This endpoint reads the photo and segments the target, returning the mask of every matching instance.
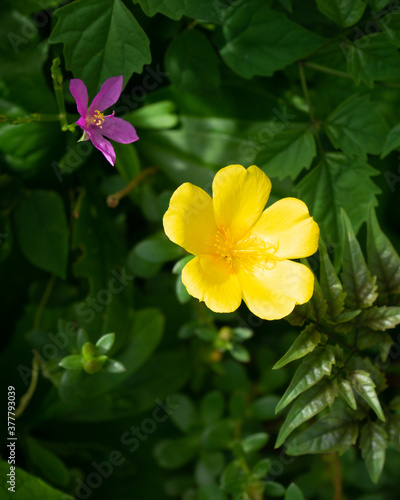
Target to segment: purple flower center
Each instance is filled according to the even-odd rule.
[[[94,114],[92,116],[88,116],[87,119],[87,124],[90,125],[98,126],[101,129],[104,122],[104,113],[102,113],[98,110],[95,110]]]

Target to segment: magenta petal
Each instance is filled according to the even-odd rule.
[[[79,79],[71,79],[69,89],[76,102],[78,112],[84,119],[87,115],[88,103],[88,94],[87,89],[83,81]]]
[[[105,157],[110,163],[110,164],[114,166],[116,155],[113,147],[109,141],[96,131],[90,128],[89,135],[91,140],[93,144],[96,148],[102,152]]]
[[[101,130],[101,134],[117,142],[125,144],[133,142],[138,140],[138,136],[134,127],[129,123],[123,119],[111,116],[107,116],[102,126]]]
[[[92,102],[89,109],[89,114],[91,115],[97,110],[101,112],[113,105],[118,99],[120,95],[122,90],[123,80],[123,76],[118,76],[107,79],[102,86],[99,92],[95,97]]]

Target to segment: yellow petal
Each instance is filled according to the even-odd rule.
[[[231,165],[220,170],[215,176],[213,183],[213,195],[215,218],[217,226],[229,229],[231,235],[234,240],[240,239],[253,225],[261,215],[269,196],[271,188],[271,182],[264,172],[254,165],[246,169],[240,165]]]
[[[242,299],[241,288],[236,274],[230,270],[229,266],[224,263],[220,257],[204,255],[206,256],[196,257],[185,266],[182,272],[182,280],[189,294],[201,301],[204,301],[208,308],[215,312],[226,313],[235,311],[239,306]]]
[[[268,262],[255,263],[252,267],[239,270],[238,277],[242,288],[243,298],[251,312],[261,318],[269,320],[279,319],[284,317],[291,313],[295,305],[305,303],[312,298],[314,282],[314,275],[305,265],[287,260],[285,261],[275,261],[272,268],[268,269]]]
[[[317,224],[309,214],[307,206],[301,200],[293,198],[284,198],[267,208],[250,232],[259,238],[267,244],[267,248],[271,247],[275,248],[274,255],[279,258],[286,259],[300,258],[310,256],[318,250],[319,228]]]
[[[202,189],[189,183],[185,183],[178,188],[173,194],[170,201],[169,207],[163,218],[164,229],[166,234],[170,240],[184,248],[190,253],[197,255],[202,254],[210,254],[214,252],[214,240],[216,231],[216,227],[214,219],[213,204],[211,197]]]

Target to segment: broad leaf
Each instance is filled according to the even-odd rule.
[[[274,370],[281,368],[291,362],[295,360],[303,357],[307,354],[314,350],[320,341],[321,337],[320,333],[316,329],[315,325],[311,324],[306,327],[300,334],[296,339],[293,344],[287,352],[273,367]]]
[[[342,284],[338,277],[324,245],[320,243],[319,247],[320,265],[320,282],[321,288],[327,303],[327,314],[328,318],[334,321],[344,309],[345,294],[343,290]]]
[[[371,378],[370,374],[368,372],[361,370],[357,370],[352,372],[348,379],[350,383],[355,390],[368,404],[374,411],[380,420],[385,421],[385,417],[376,392],[375,388],[375,384]]]
[[[297,188],[300,198],[305,201],[311,213],[320,226],[323,237],[328,245],[332,244],[336,246],[341,240],[342,228],[340,220],[340,209],[344,208],[349,216],[356,233],[366,218],[367,210],[371,202],[377,206],[376,194],[380,193],[379,189],[370,178],[379,172],[360,159],[352,159],[342,153],[326,153],[320,164],[315,168],[298,184]]]
[[[338,452],[342,454],[351,446],[355,444],[358,434],[358,422],[350,418],[348,414],[342,411],[335,411],[323,417],[308,429],[289,442],[286,450],[289,455],[296,455],[327,453]]]
[[[15,212],[16,233],[22,252],[29,261],[36,266],[52,273],[61,278],[65,278],[68,253],[68,242],[69,232],[62,199],[58,193],[51,191],[35,190],[26,195],[21,201]]]
[[[400,79],[400,56],[396,47],[388,44],[384,34],[374,34],[366,36],[349,46],[345,44],[341,45],[342,50],[346,53],[348,74],[351,74],[357,86],[363,81],[368,87],[372,88],[375,81],[388,81]]]
[[[316,349],[304,359],[296,371],[290,384],[281,399],[276,409],[276,414],[284,408],[300,394],[316,384],[318,382],[324,377],[331,374],[332,366],[335,362],[335,358],[330,350],[321,347]]]
[[[295,179],[304,168],[308,169],[311,165],[312,161],[316,154],[315,142],[314,137],[310,130],[307,128],[292,130],[285,130],[284,124],[278,124],[276,127],[283,130],[273,135],[257,156],[254,163],[265,171],[268,176],[283,179],[287,177]]]
[[[391,306],[393,307],[380,306],[382,307],[373,307],[363,311],[360,317],[360,324],[364,325],[370,328],[375,331],[382,331],[393,328],[400,323],[400,307]]]
[[[344,211],[342,211],[342,217],[344,232],[344,242],[342,260],[342,272],[341,276],[346,297],[346,302],[350,308],[362,309],[371,306],[377,297],[375,281],[376,283],[376,278],[372,276],[367,266],[359,244],[355,236],[350,220]]]
[[[290,20],[282,13],[271,10],[267,3],[262,0],[250,0],[246,2],[236,2],[225,17],[223,25],[223,35],[226,42],[220,51],[222,57],[228,66],[244,78],[250,78],[255,75],[270,76],[275,72],[304,57],[324,43],[324,39]]]
[[[338,381],[338,391],[339,397],[341,397],[353,410],[357,410],[357,405],[352,388],[348,381],[344,379],[339,378]]]
[[[366,7],[366,3],[365,0],[316,0],[319,10],[325,15],[341,27],[346,27],[351,26],[359,21],[363,14]]]
[[[358,156],[364,160],[367,160],[367,154],[380,154],[382,150],[382,145],[389,131],[389,127],[386,121],[378,110],[375,103],[371,103],[369,96],[362,96],[354,95],[339,105],[327,118],[325,124],[325,128],[329,138],[335,147],[342,149],[346,154]]]
[[[186,0],[183,2],[180,0],[133,0],[133,3],[139,4],[147,16],[151,17],[158,13],[164,14],[174,20],[178,20],[183,16],[185,16],[200,20],[218,23],[220,22],[223,14],[223,12],[219,7],[220,2],[216,2],[213,0],[203,0],[199,2],[196,0]]]
[[[275,448],[278,448],[293,431],[304,422],[310,419],[328,406],[332,405],[337,396],[336,386],[329,381],[322,381],[322,382],[314,386],[299,397],[290,410],[285,421],[280,429]]]
[[[388,436],[384,429],[377,423],[369,421],[365,425],[361,431],[361,435],[360,444],[362,456],[365,460],[369,474],[373,482],[377,483],[382,472],[385,461],[387,442]]]
[[[379,225],[374,209],[370,206],[367,228],[367,253],[368,265],[371,273],[377,277],[377,284],[380,294],[400,293],[400,257],[387,237],[382,231]]]
[[[141,73],[143,66],[151,61],[149,46],[149,40],[143,30],[128,9],[121,0],[79,0],[57,10],[58,21],[50,37],[50,43],[63,43],[67,68],[73,72],[75,78],[81,78],[85,83],[92,98],[106,79],[113,76],[122,75],[126,84],[134,72]]]

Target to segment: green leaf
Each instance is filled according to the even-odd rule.
[[[105,371],[109,373],[122,373],[126,371],[126,367],[120,362],[116,360],[112,359],[108,359],[104,365],[104,371]]]
[[[114,143],[113,145],[116,155],[116,159],[115,166],[121,176],[125,181],[127,183],[131,182],[140,172],[141,169],[140,162],[135,146],[132,144],[124,144]],[[131,197],[133,197],[135,193],[135,188],[131,193]]]
[[[391,0],[369,0],[369,3],[374,10],[377,11],[378,11],[384,8]]]
[[[181,275],[179,275],[176,280],[176,284],[175,289],[178,300],[181,304],[184,304],[190,301],[192,297],[187,291],[187,290],[181,279]]]
[[[192,401],[184,394],[175,394],[172,396],[174,404],[177,407],[171,415],[171,419],[174,423],[182,432],[187,433],[191,427],[196,421],[197,417],[196,410]]]
[[[367,253],[368,265],[371,273],[377,277],[377,285],[380,294],[400,293],[400,257],[387,237],[382,231],[379,225],[374,208],[370,207],[367,228]]]
[[[389,307],[384,306],[380,307],[373,307],[363,311],[360,317],[360,323],[370,328],[375,331],[384,331],[393,328],[400,323],[400,307]]]
[[[206,92],[215,90],[219,85],[220,81],[219,66],[219,59],[208,39],[202,32],[193,30],[188,30],[174,38],[168,48],[165,58],[165,62],[166,70],[171,81],[176,87],[189,90]]]
[[[280,398],[274,395],[267,395],[255,400],[252,404],[250,408],[250,415],[257,420],[266,421],[272,420],[276,419],[275,410]]]
[[[356,421],[349,417],[346,413],[342,411],[336,411],[324,416],[317,422],[308,429],[289,442],[286,450],[289,455],[317,454],[338,452],[342,454],[351,446],[355,444],[358,434],[358,425]]]
[[[335,324],[337,325],[350,322],[362,312],[360,308],[356,310],[352,310],[354,311],[348,310],[343,312],[336,317]]]
[[[362,37],[362,43],[356,42],[349,46],[346,56],[347,60],[347,70],[352,76],[357,86],[362,82],[372,89],[374,81],[391,81],[400,78],[400,56],[396,47],[388,44],[384,34],[374,34]],[[348,48],[342,43],[342,48],[344,52]]]
[[[96,349],[98,354],[107,354],[111,349],[114,343],[115,339],[115,333],[108,333],[110,334],[106,334],[99,338],[95,345],[97,349]]]
[[[264,492],[267,498],[272,497],[281,497],[285,494],[285,490],[284,486],[277,482],[273,481],[266,481],[263,483],[264,487]]]
[[[134,4],[139,4],[147,16],[151,17],[158,13],[160,13],[171,18],[171,19],[178,20],[183,16],[191,17],[195,19],[217,23],[221,22],[221,13],[219,9],[218,3],[213,0],[202,0],[202,2],[198,2],[197,0],[186,0],[183,2],[180,0],[163,0],[162,2],[159,0],[133,0]]]
[[[165,100],[147,104],[125,116],[124,119],[136,127],[152,130],[171,128],[176,126],[179,122],[179,118],[176,112],[176,106],[174,102],[169,100]]]
[[[69,471],[62,461],[54,453],[50,451],[38,441],[29,437],[26,443],[29,459],[32,463],[48,481],[61,487],[67,488],[70,478]]]
[[[390,438],[390,442],[393,444],[397,451],[400,451],[400,415],[396,415],[390,414],[388,419],[387,426],[388,433]]]
[[[287,489],[285,495],[284,500],[304,500],[304,496],[301,490],[295,483],[291,483]]]
[[[360,20],[367,6],[365,0],[316,0],[319,10],[330,19],[340,26],[343,27],[348,27],[353,25]]]
[[[154,455],[160,467],[167,469],[176,469],[181,467],[195,458],[198,453],[199,449],[198,439],[194,436],[185,436],[180,438],[163,440],[157,444],[154,450]]]
[[[183,249],[177,245],[173,243],[165,236],[164,232],[158,233],[144,240],[135,246],[135,253],[143,260],[153,263],[162,263],[182,257]]]
[[[357,405],[352,388],[348,381],[344,379],[339,378],[338,381],[338,391],[339,395],[353,410],[357,410]]]
[[[368,208],[371,202],[377,206],[376,194],[380,193],[379,189],[369,178],[379,172],[360,159],[353,159],[341,153],[326,153],[320,164],[315,168],[298,184],[297,189],[299,196],[308,206],[311,214],[318,223],[323,237],[327,244],[337,246],[341,240],[342,228],[340,217],[341,208],[345,209],[350,218],[355,231],[357,232],[361,225],[366,219]]]
[[[151,61],[148,38],[131,13],[121,0],[81,0],[65,6],[57,10],[58,21],[50,37],[50,43],[63,43],[67,69],[71,70],[76,78],[81,78],[85,83],[91,96],[98,92],[100,86],[107,78],[118,75],[123,75],[125,85],[134,72],[141,73],[143,66]]]
[[[264,432],[258,432],[260,433],[253,434],[243,439],[241,443],[243,448],[244,453],[252,453],[258,451],[264,447],[267,442],[269,438],[268,434]]]
[[[331,374],[332,366],[335,362],[335,358],[330,350],[321,347],[316,349],[304,359],[296,371],[290,384],[281,399],[276,409],[276,413],[280,412],[283,409],[300,394],[316,384],[324,377]]]
[[[270,177],[281,179],[288,177],[295,179],[304,168],[308,169],[311,165],[312,161],[316,154],[315,140],[311,131],[307,128],[292,130],[285,130],[285,124],[280,124],[275,126],[283,130],[275,134],[271,138],[258,154],[254,162],[258,166]]]
[[[372,481],[377,484],[382,471],[385,461],[387,442],[388,436],[384,429],[377,423],[370,421],[366,423],[361,432],[360,444],[362,456],[365,459],[367,468]]]
[[[230,420],[224,419],[226,420],[220,420],[210,424],[204,430],[202,434],[201,439],[203,446],[210,449],[226,449],[231,448],[233,441],[233,437],[234,423]]]
[[[50,486],[41,479],[26,472],[18,467],[16,467],[15,470],[16,483],[15,488],[15,492],[7,490],[9,486],[6,481],[2,481],[0,485],[0,497],[4,500],[73,500],[72,496],[56,489]],[[5,461],[0,461],[0,472],[2,477],[6,479],[6,475],[10,473],[10,465]]]
[[[383,148],[381,156],[381,159],[385,158],[388,154],[392,152],[392,151],[400,148],[400,123],[396,125],[389,131],[389,132],[386,138]]]
[[[267,458],[264,458],[257,462],[254,466],[251,472],[251,476],[257,479],[263,479],[268,473],[271,463],[271,459]]]
[[[81,369],[83,364],[83,359],[81,355],[69,355],[64,358],[59,362],[59,366],[68,370],[74,370]]]
[[[201,420],[204,425],[208,425],[219,420],[222,416],[224,409],[224,399],[222,393],[218,391],[212,391],[205,395],[201,402],[200,409],[200,414]]]
[[[359,244],[356,238],[350,221],[343,209],[341,214],[342,218],[344,233],[344,240],[342,260],[342,271],[341,276],[346,297],[346,303],[350,308],[359,309],[365,308],[371,306],[377,298],[376,287],[376,278],[372,276],[367,266]]]
[[[327,317],[333,321],[336,319],[339,314],[343,311],[345,295],[342,285],[337,275],[334,267],[329,257],[324,244],[320,242],[319,248],[320,264],[320,283],[323,294],[327,302]]]
[[[227,498],[225,494],[220,489],[217,485],[213,484],[208,484],[210,485],[204,485],[199,488],[198,493],[198,500],[227,500]]]
[[[58,193],[52,191],[34,190],[25,196],[15,210],[15,220],[17,237],[23,254],[31,263],[40,268],[50,272],[61,278],[65,278],[68,253],[68,241],[69,231],[61,197]]]
[[[313,351],[320,341],[321,337],[315,326],[311,324],[304,329],[296,339],[293,344],[287,352],[273,367],[274,370],[281,368],[287,364],[295,360],[303,357],[307,354]]]
[[[381,14],[378,18],[377,21],[382,31],[387,37],[392,44],[397,47],[400,47],[400,16],[399,12],[394,9],[390,9],[391,13],[387,16]],[[381,3],[389,3],[390,0],[384,0],[380,2]],[[374,8],[375,11],[379,11],[382,7]],[[379,0],[376,3],[380,3]]]
[[[287,10],[291,13],[292,13],[292,0],[279,0],[280,2],[285,8]]]
[[[376,386],[369,373],[365,371],[361,370],[357,370],[351,373],[348,380],[357,393],[361,396],[374,411],[380,420],[384,422],[385,421],[385,417],[376,392],[375,388]]]
[[[223,35],[226,43],[220,51],[222,58],[228,66],[244,78],[250,78],[255,75],[270,76],[276,71],[284,68],[288,65],[306,56],[324,43],[324,39],[288,19],[285,14],[271,10],[267,2],[260,0],[250,0],[246,2],[238,2],[232,5],[224,20],[223,27]]]
[[[246,348],[239,344],[235,344],[230,352],[233,358],[242,363],[246,363],[250,361],[250,354]]]
[[[380,154],[382,150],[382,146],[389,131],[389,127],[386,121],[377,108],[375,103],[370,102],[370,96],[362,96],[354,95],[339,105],[327,118],[325,124],[325,129],[330,140],[337,149],[339,148],[349,155],[354,155],[366,160],[368,154]]]
[[[285,421],[280,429],[275,447],[276,448],[280,447],[285,440],[297,427],[317,414],[327,407],[332,405],[337,395],[336,386],[329,381],[323,381],[313,387],[312,387],[298,398],[290,410]]]

